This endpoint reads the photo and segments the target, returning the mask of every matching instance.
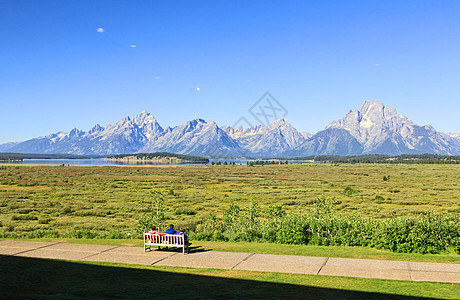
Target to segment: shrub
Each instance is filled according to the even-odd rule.
[[[269,206],[269,207],[265,212],[266,217],[269,218],[279,218],[283,217],[286,213],[283,209],[283,205],[271,205],[273,206]]]
[[[201,220],[191,228],[191,238],[209,240],[235,240],[254,241],[256,240],[286,244],[299,244],[376,247],[398,252],[438,253],[446,251],[448,247],[453,247],[456,252],[460,254],[460,220],[459,215],[441,215],[431,212],[415,217],[403,217],[381,220],[370,218],[363,218],[357,215],[349,216],[337,216],[333,214],[332,209],[333,201],[321,196],[316,199],[317,211],[305,216],[284,213],[281,206],[272,206],[265,211],[263,219],[259,218],[258,204],[252,202],[249,207],[241,208],[233,202],[225,212],[221,221],[213,215]]]
[[[375,198],[376,201],[384,201],[385,200],[383,196],[379,195],[376,195]]]
[[[175,212],[176,215],[195,215],[196,213],[197,212],[193,210],[188,208],[183,208],[181,207],[175,210]]]
[[[358,191],[354,189],[350,186],[348,186],[344,189],[343,194],[345,195],[349,197],[350,197],[354,194],[358,192]]]
[[[306,229],[307,224],[304,217],[293,214],[288,214],[280,220],[278,229],[276,232],[276,242],[287,244],[307,244],[308,242],[307,230]]]
[[[71,214],[72,213],[72,209],[71,206],[67,206],[62,209],[62,213],[65,215]]]
[[[16,212],[20,214],[28,214],[32,211],[33,211],[32,209],[20,208],[21,209],[17,209]]]
[[[25,215],[14,215],[10,218],[13,220],[38,220],[38,217],[34,215],[30,215],[29,214]]]
[[[50,221],[51,223],[51,218],[47,217],[42,217],[38,219],[38,223],[41,224],[49,224]]]

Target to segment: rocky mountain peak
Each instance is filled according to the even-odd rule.
[[[90,134],[99,133],[97,132],[102,132],[104,129],[104,127],[103,127],[98,124],[97,124],[91,129],[90,129],[88,133]]]
[[[133,119],[133,122],[139,126],[141,127],[144,125],[151,123],[156,123],[156,120],[153,115],[152,115],[148,112],[145,110],[144,110]]]
[[[69,132],[69,136],[77,136],[82,134],[83,132],[83,131],[76,128],[74,128]]]
[[[267,128],[275,128],[288,127],[292,127],[285,119],[281,118],[279,119],[278,119],[269,125]]]
[[[375,101],[367,100],[363,102],[358,110],[359,112],[363,113],[363,114],[368,112],[369,110],[380,111],[378,110],[383,110],[385,107],[386,106],[382,103],[378,101]]]
[[[392,107],[386,107],[383,103],[376,101],[365,101],[358,110],[349,111],[342,119],[332,122],[325,129],[330,129],[334,128],[347,130],[363,147],[363,153],[379,153],[391,154],[414,153],[454,153],[455,149],[451,147],[446,139],[436,133],[433,127],[429,126],[418,126],[406,117],[398,114],[396,110]]]
[[[220,127],[213,121],[198,119],[186,122],[179,126],[162,128],[154,117],[145,110],[132,119],[126,117],[105,128],[97,124],[88,133],[75,128],[67,133],[61,132],[19,143],[9,143],[0,145],[0,151],[11,152],[36,153],[110,154],[146,152],[154,152],[158,151],[200,155],[226,155],[275,156],[297,156],[326,154],[349,155],[375,153],[393,154],[416,153],[460,154],[460,134],[440,134],[431,125],[419,126],[402,115],[398,115],[395,109],[377,101],[366,101],[356,110],[350,110],[342,119],[330,123],[324,130],[312,135],[299,132],[284,119],[279,119],[267,126],[258,125],[245,129],[226,126]]]
[[[358,110],[359,114],[364,120],[375,121],[379,123],[389,119],[399,117],[396,110],[392,107],[386,107],[383,103],[376,101],[370,101],[368,100],[363,103]]]
[[[278,119],[271,124],[289,124],[284,118],[280,118]]]
[[[125,117],[116,122],[115,124],[107,126],[106,130],[107,129],[112,128],[118,128],[125,127],[127,125],[132,124],[132,122],[129,116]]]

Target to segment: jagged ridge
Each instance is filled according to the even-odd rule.
[[[22,142],[16,142],[0,145],[0,151],[24,153],[45,153],[91,155],[128,154],[132,153],[167,152],[182,154],[220,156],[284,156],[331,155],[387,154],[391,155],[426,153],[454,155],[460,153],[460,134],[446,134],[438,132],[430,125],[420,126],[403,116],[398,114],[394,108],[386,107],[381,102],[365,101],[358,110],[349,111],[342,119],[332,122],[323,130],[313,135],[298,131],[285,120],[280,119],[265,127],[260,125],[245,129],[226,126],[220,127],[213,121],[196,119],[175,127],[163,129],[154,117],[145,110],[134,118],[125,117],[114,124],[103,127],[98,124],[87,132],[75,128],[67,133],[60,132]]]

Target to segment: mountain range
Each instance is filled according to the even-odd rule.
[[[451,155],[460,154],[460,134],[449,134],[438,132],[430,125],[419,126],[404,116],[398,114],[394,108],[385,106],[378,101],[365,101],[359,109],[350,111],[340,120],[331,122],[325,129],[313,135],[305,132],[300,132],[284,119],[279,119],[267,126],[260,125],[245,129],[226,126],[219,127],[215,122],[196,119],[175,127],[162,128],[152,114],[144,111],[134,118],[125,117],[114,124],[103,127],[98,124],[86,132],[75,128],[66,133],[60,132],[22,142],[13,142],[0,145],[0,152],[73,154],[86,155],[97,155],[164,152],[221,157],[296,157],[312,155],[339,155],[384,154],[392,155],[429,153]]]

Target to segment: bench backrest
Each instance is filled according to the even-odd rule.
[[[184,245],[184,235],[173,235],[169,234],[161,235],[156,234],[144,233],[144,243],[148,243],[159,244],[166,246],[180,246]]]

